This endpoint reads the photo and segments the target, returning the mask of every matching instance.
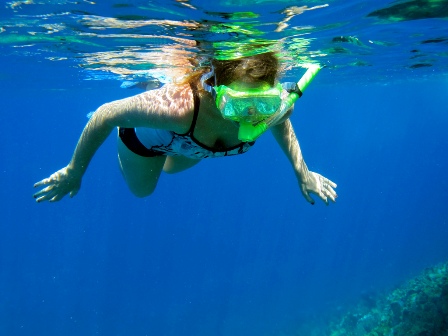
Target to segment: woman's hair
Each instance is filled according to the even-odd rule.
[[[217,83],[217,85],[227,85],[239,79],[244,77],[245,81],[252,82],[264,81],[273,86],[275,83],[279,69],[279,61],[273,52],[270,52],[234,60],[213,60],[212,64],[214,66]]]
[[[273,86],[277,78],[279,71],[279,61],[274,52],[269,52],[261,54],[243,58],[231,60],[218,60],[214,59],[212,62],[215,72],[217,86],[222,85],[227,85],[243,77],[245,81],[252,82],[264,81]],[[209,71],[209,69],[202,68],[194,71],[185,77],[177,84],[196,83],[201,91],[202,87],[198,85],[203,74]],[[215,85],[214,80],[214,76],[206,82],[210,85]]]

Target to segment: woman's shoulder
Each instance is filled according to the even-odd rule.
[[[155,99],[157,103],[163,106],[166,105],[174,107],[176,109],[188,109],[193,107],[192,105],[194,100],[192,91],[190,85],[186,84],[179,85],[168,83],[160,88],[152,90],[147,91],[141,94],[142,95]]]
[[[146,107],[150,110],[154,111],[156,110],[165,116],[167,122],[173,125],[176,129],[172,131],[183,130],[187,126],[187,131],[192,120],[194,112],[194,99],[192,90],[189,84],[180,84],[182,85],[168,83],[160,88],[152,90],[150,90],[140,94],[139,96],[144,99]]]

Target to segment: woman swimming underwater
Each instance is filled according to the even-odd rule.
[[[289,104],[285,109],[285,102],[295,89],[285,90],[277,81],[279,62],[274,53],[266,53],[234,60],[213,60],[209,70],[191,74],[183,83],[165,85],[159,89],[147,91],[131,97],[104,104],[96,110],[83,130],[71,160],[68,165],[33,186],[43,188],[34,194],[36,201],[59,201],[66,195],[75,196],[80,189],[82,178],[94,154],[114,129],[118,128],[118,158],[122,173],[132,193],[139,197],[144,197],[152,194],[162,172],[175,173],[188,169],[205,159],[243,154],[253,146],[257,137],[264,131],[269,128],[293,167],[302,193],[308,202],[315,204],[310,194],[315,194],[328,205],[330,200],[334,202],[337,196],[335,183],[317,173],[309,171],[303,158],[299,144],[289,118],[292,109]]]

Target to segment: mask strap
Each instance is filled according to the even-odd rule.
[[[216,99],[216,92],[214,88],[205,82],[213,76],[215,76],[214,81],[216,87],[216,78],[213,65],[211,67],[211,71],[202,75],[200,82],[204,90],[208,92],[212,95],[213,99]]]
[[[282,83],[282,88],[288,92],[288,93],[292,93],[293,92],[298,94],[299,98],[302,97],[303,93],[302,92],[299,88],[297,84],[298,83],[292,82],[286,82]]]

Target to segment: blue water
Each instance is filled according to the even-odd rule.
[[[120,88],[120,79],[106,73],[93,74],[78,65],[83,61],[52,61],[47,57],[76,57],[76,51],[63,50],[47,42],[28,47],[12,42],[2,46],[0,60],[1,132],[0,151],[1,155],[0,288],[0,335],[67,335],[144,335],[183,336],[295,335],[302,324],[315,320],[320,322],[332,311],[345,309],[367,294],[387,291],[430,266],[448,259],[448,209],[446,203],[448,160],[448,81],[446,65],[447,43],[425,44],[425,59],[432,61],[433,67],[409,67],[410,58],[399,58],[400,54],[379,52],[367,55],[373,66],[350,67],[351,58],[361,58],[362,51],[347,55],[333,54],[322,59],[328,64],[298,103],[292,118],[308,167],[337,182],[338,201],[328,207],[318,200],[313,207],[302,197],[290,166],[270,134],[261,138],[250,152],[241,156],[205,161],[181,174],[162,176],[156,191],[150,198],[138,199],[129,192],[118,169],[115,137],[111,136],[97,153],[86,174],[79,195],[56,203],[37,204],[32,197],[34,183],[67,164],[86,121],[86,114],[104,103],[138,93]],[[437,38],[448,38],[446,19],[432,18],[384,25],[381,31],[418,30],[422,27],[438,27]],[[321,19],[330,20],[345,9],[333,0],[329,16]],[[345,35],[354,35],[361,19],[353,17]],[[4,22],[20,14],[6,6],[2,11]],[[22,6],[24,11],[40,13],[43,8]],[[329,36],[340,36],[340,29],[325,31]],[[273,4],[266,2],[261,10],[270,11]],[[433,33],[429,29],[421,32],[422,39]],[[371,34],[377,32],[379,25],[371,25]],[[370,2],[369,11],[377,9],[375,3]],[[363,34],[368,35],[370,27],[362,27]],[[286,7],[287,1],[274,6]]]

